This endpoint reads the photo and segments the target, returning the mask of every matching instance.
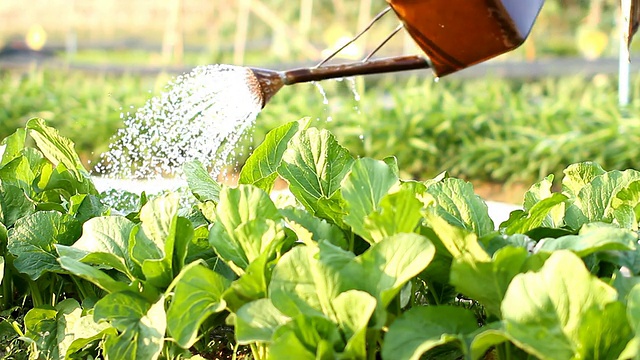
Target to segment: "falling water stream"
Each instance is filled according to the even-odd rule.
[[[99,174],[111,177],[133,179],[157,178],[168,175],[180,175],[183,163],[197,159],[210,168],[212,175],[217,176],[228,161],[240,138],[253,124],[262,107],[261,100],[246,82],[248,68],[224,65],[199,66],[189,73],[178,77],[168,85],[162,94],[151,99],[133,114],[124,117],[124,127],[119,130],[96,170]]]

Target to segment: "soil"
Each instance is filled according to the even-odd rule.
[[[474,192],[486,201],[490,201],[501,202],[509,204],[521,205],[523,203],[524,195],[530,187],[530,184],[518,183],[498,183],[482,181],[470,181],[474,187]],[[233,185],[237,184],[238,177],[238,173],[228,173],[220,176],[218,179],[219,182],[229,185]],[[274,190],[285,190],[289,185],[282,179],[279,177],[274,185]]]
[[[530,184],[518,183],[508,183],[510,184],[471,181],[474,187],[474,192],[487,201],[493,201],[519,205],[523,204],[524,194],[530,189]]]

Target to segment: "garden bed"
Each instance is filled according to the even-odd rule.
[[[119,215],[106,205],[69,141],[36,118],[4,141],[0,160],[2,220],[0,239],[4,240],[0,294],[2,344],[7,357],[91,357],[152,359],[177,359],[251,353],[253,359],[316,358],[382,359],[455,358],[472,359],[557,358],[633,358],[638,356],[640,287],[637,210],[640,206],[640,171],[606,171],[593,162],[576,163],[564,169],[561,191],[554,191],[552,175],[534,183],[526,193],[522,209],[496,228],[486,205],[468,182],[445,174],[425,181],[402,180],[396,159],[355,158],[328,131],[310,127],[307,119],[274,128],[241,169],[236,188],[214,181],[200,162],[187,163],[183,169],[195,203],[183,202],[180,194],[172,191],[158,196],[140,196],[132,211]],[[286,206],[268,197],[278,176],[286,181],[295,206]],[[28,133],[35,147],[24,141]]]

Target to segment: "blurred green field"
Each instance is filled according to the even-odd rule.
[[[315,120],[315,125],[331,130],[354,155],[381,158],[392,155],[397,157],[404,176],[421,179],[429,178],[445,170],[458,177],[483,182],[531,182],[550,173],[557,174],[569,164],[590,159],[609,169],[639,168],[640,149],[640,99],[633,95],[640,94],[640,76],[634,79],[631,105],[622,112],[617,106],[616,78],[601,75],[590,79],[577,77],[522,80],[488,79],[464,80],[444,79],[436,84],[431,77],[402,79],[392,77],[340,82],[330,81],[322,84],[327,94],[328,105],[314,84],[303,84],[285,88],[278,93],[259,116],[253,133],[242,141],[245,150],[257,146],[269,130],[285,122],[308,116]],[[4,137],[23,125],[30,117],[39,116],[75,142],[82,159],[90,167],[108,147],[111,137],[122,124],[121,113],[133,112],[164,87],[170,76],[160,75],[156,77],[99,75],[34,69],[26,73],[0,72],[0,136]],[[247,152],[243,150],[237,164],[242,165]],[[360,102],[354,99],[354,87],[361,96]]]
[[[20,0],[0,1],[0,47],[13,41],[27,38],[30,31],[39,28],[46,39],[44,46],[56,49],[71,49],[68,53],[60,52],[64,59],[73,63],[122,63],[142,65],[162,65],[218,63],[248,64],[262,66],[277,63],[319,61],[326,50],[333,49],[344,39],[352,37],[386,6],[385,0],[255,0],[247,7],[239,0],[174,0],[161,2],[146,0],[91,0],[77,1],[55,0],[33,0],[26,9]],[[546,0],[536,24],[523,47],[506,55],[505,58],[530,60],[560,56],[581,56],[589,58],[616,56],[618,49],[619,3],[600,0]],[[355,58],[361,57],[377,46],[399,23],[395,16],[387,16],[377,23],[356,44]],[[394,37],[381,51],[381,55],[398,55],[418,51],[406,34]],[[634,50],[640,49],[636,41]]]

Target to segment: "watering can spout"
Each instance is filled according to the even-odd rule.
[[[291,85],[300,83],[347,77],[359,75],[378,74],[410,70],[425,69],[431,67],[428,59],[423,56],[400,56],[367,61],[307,68],[301,68],[283,71],[277,71],[265,69],[254,68],[250,68],[250,78],[248,82],[259,95],[262,100],[263,108],[269,100],[285,85]]]

